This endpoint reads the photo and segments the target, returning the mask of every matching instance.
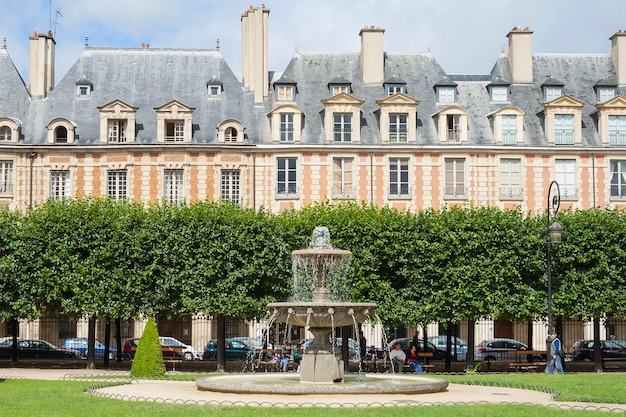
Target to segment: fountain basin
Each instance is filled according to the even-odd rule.
[[[386,374],[346,374],[343,383],[325,384],[306,383],[301,382],[298,374],[279,373],[251,374],[224,375],[200,378],[195,382],[198,390],[207,391],[233,393],[281,394],[296,395],[331,394],[409,394],[433,393],[446,391],[449,381],[443,379],[414,375]]]
[[[353,326],[355,322],[360,323],[368,319],[371,315],[375,314],[376,303],[361,303],[341,302],[325,301],[323,302],[281,302],[269,303],[267,306],[269,310],[270,314],[276,314],[275,318],[277,321],[303,327],[308,326],[316,328],[329,328],[347,326]]]

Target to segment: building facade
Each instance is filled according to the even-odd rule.
[[[563,208],[617,207],[626,205],[626,31],[613,33],[605,55],[541,54],[532,51],[532,30],[515,26],[508,34],[508,50],[498,57],[489,75],[448,75],[429,53],[386,53],[383,28],[365,26],[360,30],[361,50],[354,53],[297,53],[281,72],[268,70],[268,34],[269,8],[252,6],[241,15],[243,71],[239,81],[217,49],[181,49],[92,47],[86,42],[84,51],[58,84],[54,79],[56,41],[50,33],[33,33],[30,39],[29,81],[25,83],[4,46],[0,52],[0,205],[19,210],[51,199],[89,195],[154,203],[175,203],[227,199],[249,208],[268,208],[276,212],[328,200],[364,202],[411,211],[462,204],[517,208],[530,213],[544,212],[550,181],[559,181]]]

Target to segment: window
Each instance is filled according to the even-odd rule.
[[[460,115],[456,114],[449,114],[446,116],[447,130],[447,141],[454,142],[459,142],[461,137]]]
[[[107,193],[108,197],[117,200],[122,200],[126,199],[127,195],[127,170],[110,170],[107,174],[107,186],[108,188]]]
[[[390,196],[409,196],[409,160],[405,158],[390,158],[390,166],[389,171],[390,175],[389,182],[389,192]]]
[[[294,142],[294,113],[280,113],[280,142]]]
[[[389,142],[403,143],[407,143],[407,114],[389,114]]]
[[[521,175],[521,159],[506,159],[504,158],[500,160],[500,198],[522,198]]]
[[[443,87],[443,86],[437,88],[437,101],[443,103],[453,103],[455,100],[455,87]]]
[[[237,138],[238,134],[237,130],[233,127],[230,127],[225,130],[224,137],[224,142],[229,142],[233,143],[237,142]]]
[[[348,113],[334,113],[333,117],[334,123],[333,131],[334,135],[334,142],[350,142],[352,138],[352,114]]]
[[[13,191],[13,162],[9,161],[0,161],[0,193],[5,194],[11,194]]]
[[[54,139],[55,143],[67,143],[68,141],[68,133],[67,129],[63,126],[58,126],[54,131]]]
[[[568,144],[566,145],[574,144],[574,115],[566,114],[555,114],[554,118],[554,122],[555,130],[554,129],[555,144]]]
[[[69,171],[63,170],[55,170],[50,172],[50,199],[55,200],[55,199],[70,198],[70,182],[69,184],[70,175]]]
[[[4,127],[0,127],[0,141],[11,141],[12,139],[12,133],[10,128],[6,126],[2,126]]]
[[[445,196],[450,197],[465,197],[466,193],[465,188],[465,158],[445,158]]]
[[[562,198],[566,198],[572,199],[577,197],[576,180],[576,165],[575,160],[555,160],[555,180],[559,183],[560,194]]]
[[[108,120],[108,142],[117,143],[126,143],[126,120]]]
[[[502,115],[501,121],[502,125],[502,143],[512,145],[517,144],[517,115]]]
[[[551,101],[563,95],[561,86],[544,86],[544,97],[545,101]]]
[[[602,103],[607,101],[615,97],[615,88],[613,87],[597,87],[597,96],[598,102]]]
[[[490,89],[490,97],[491,101],[496,102],[504,102],[508,101],[508,87],[506,86],[491,86]]]
[[[612,145],[626,145],[626,115],[609,115],[608,119],[609,133],[609,143]]]
[[[240,170],[221,170],[221,199],[230,201],[236,203],[240,203]]]
[[[208,85],[209,92],[209,96],[214,97],[219,96],[220,94],[220,87],[216,85],[210,85],[209,87]]]
[[[349,197],[353,196],[353,158],[333,158],[333,197]]]
[[[293,92],[295,87],[291,86],[278,86],[276,90],[277,99],[280,100],[293,100],[294,96]]]
[[[611,197],[622,198],[626,198],[626,160],[611,160],[610,164],[611,170],[611,174],[610,193]]]
[[[173,170],[164,170],[164,190],[163,199],[168,203],[173,205],[182,203],[184,198],[183,176],[184,174],[183,170],[177,169]]]
[[[173,143],[176,142],[184,142],[184,121],[180,120],[176,120],[174,121],[166,121],[165,124],[166,131],[165,136],[165,142]]]
[[[297,158],[293,157],[286,158],[277,158],[277,195],[293,195],[297,193]]]
[[[333,96],[338,95],[336,94],[344,93],[349,94],[349,86],[345,85],[333,85],[335,86],[331,86],[331,92]]]
[[[396,94],[400,93],[404,94],[405,92],[405,86],[401,85],[388,85],[387,88],[387,95],[388,97],[393,95]]]
[[[79,97],[85,97],[89,95],[89,87],[87,86],[78,86],[78,93]]]

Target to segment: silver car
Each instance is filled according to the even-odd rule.
[[[474,357],[475,361],[513,360],[517,357],[508,353],[509,351],[528,350],[528,346],[521,342],[513,339],[505,338],[496,338],[482,341],[475,347]]]
[[[466,359],[468,348],[468,344],[466,340],[453,336],[452,335],[451,344],[451,354],[453,358],[456,352],[456,360],[461,361],[465,361]],[[434,345],[439,350],[445,352],[447,345],[447,336],[443,335],[435,336],[428,337],[428,341]]]

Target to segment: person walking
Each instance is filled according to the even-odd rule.
[[[551,332],[548,337],[548,341],[550,342],[549,356],[549,363],[547,371],[548,374],[554,374],[555,367],[558,374],[564,374],[561,355],[562,348],[560,339],[557,336],[555,332]]]

